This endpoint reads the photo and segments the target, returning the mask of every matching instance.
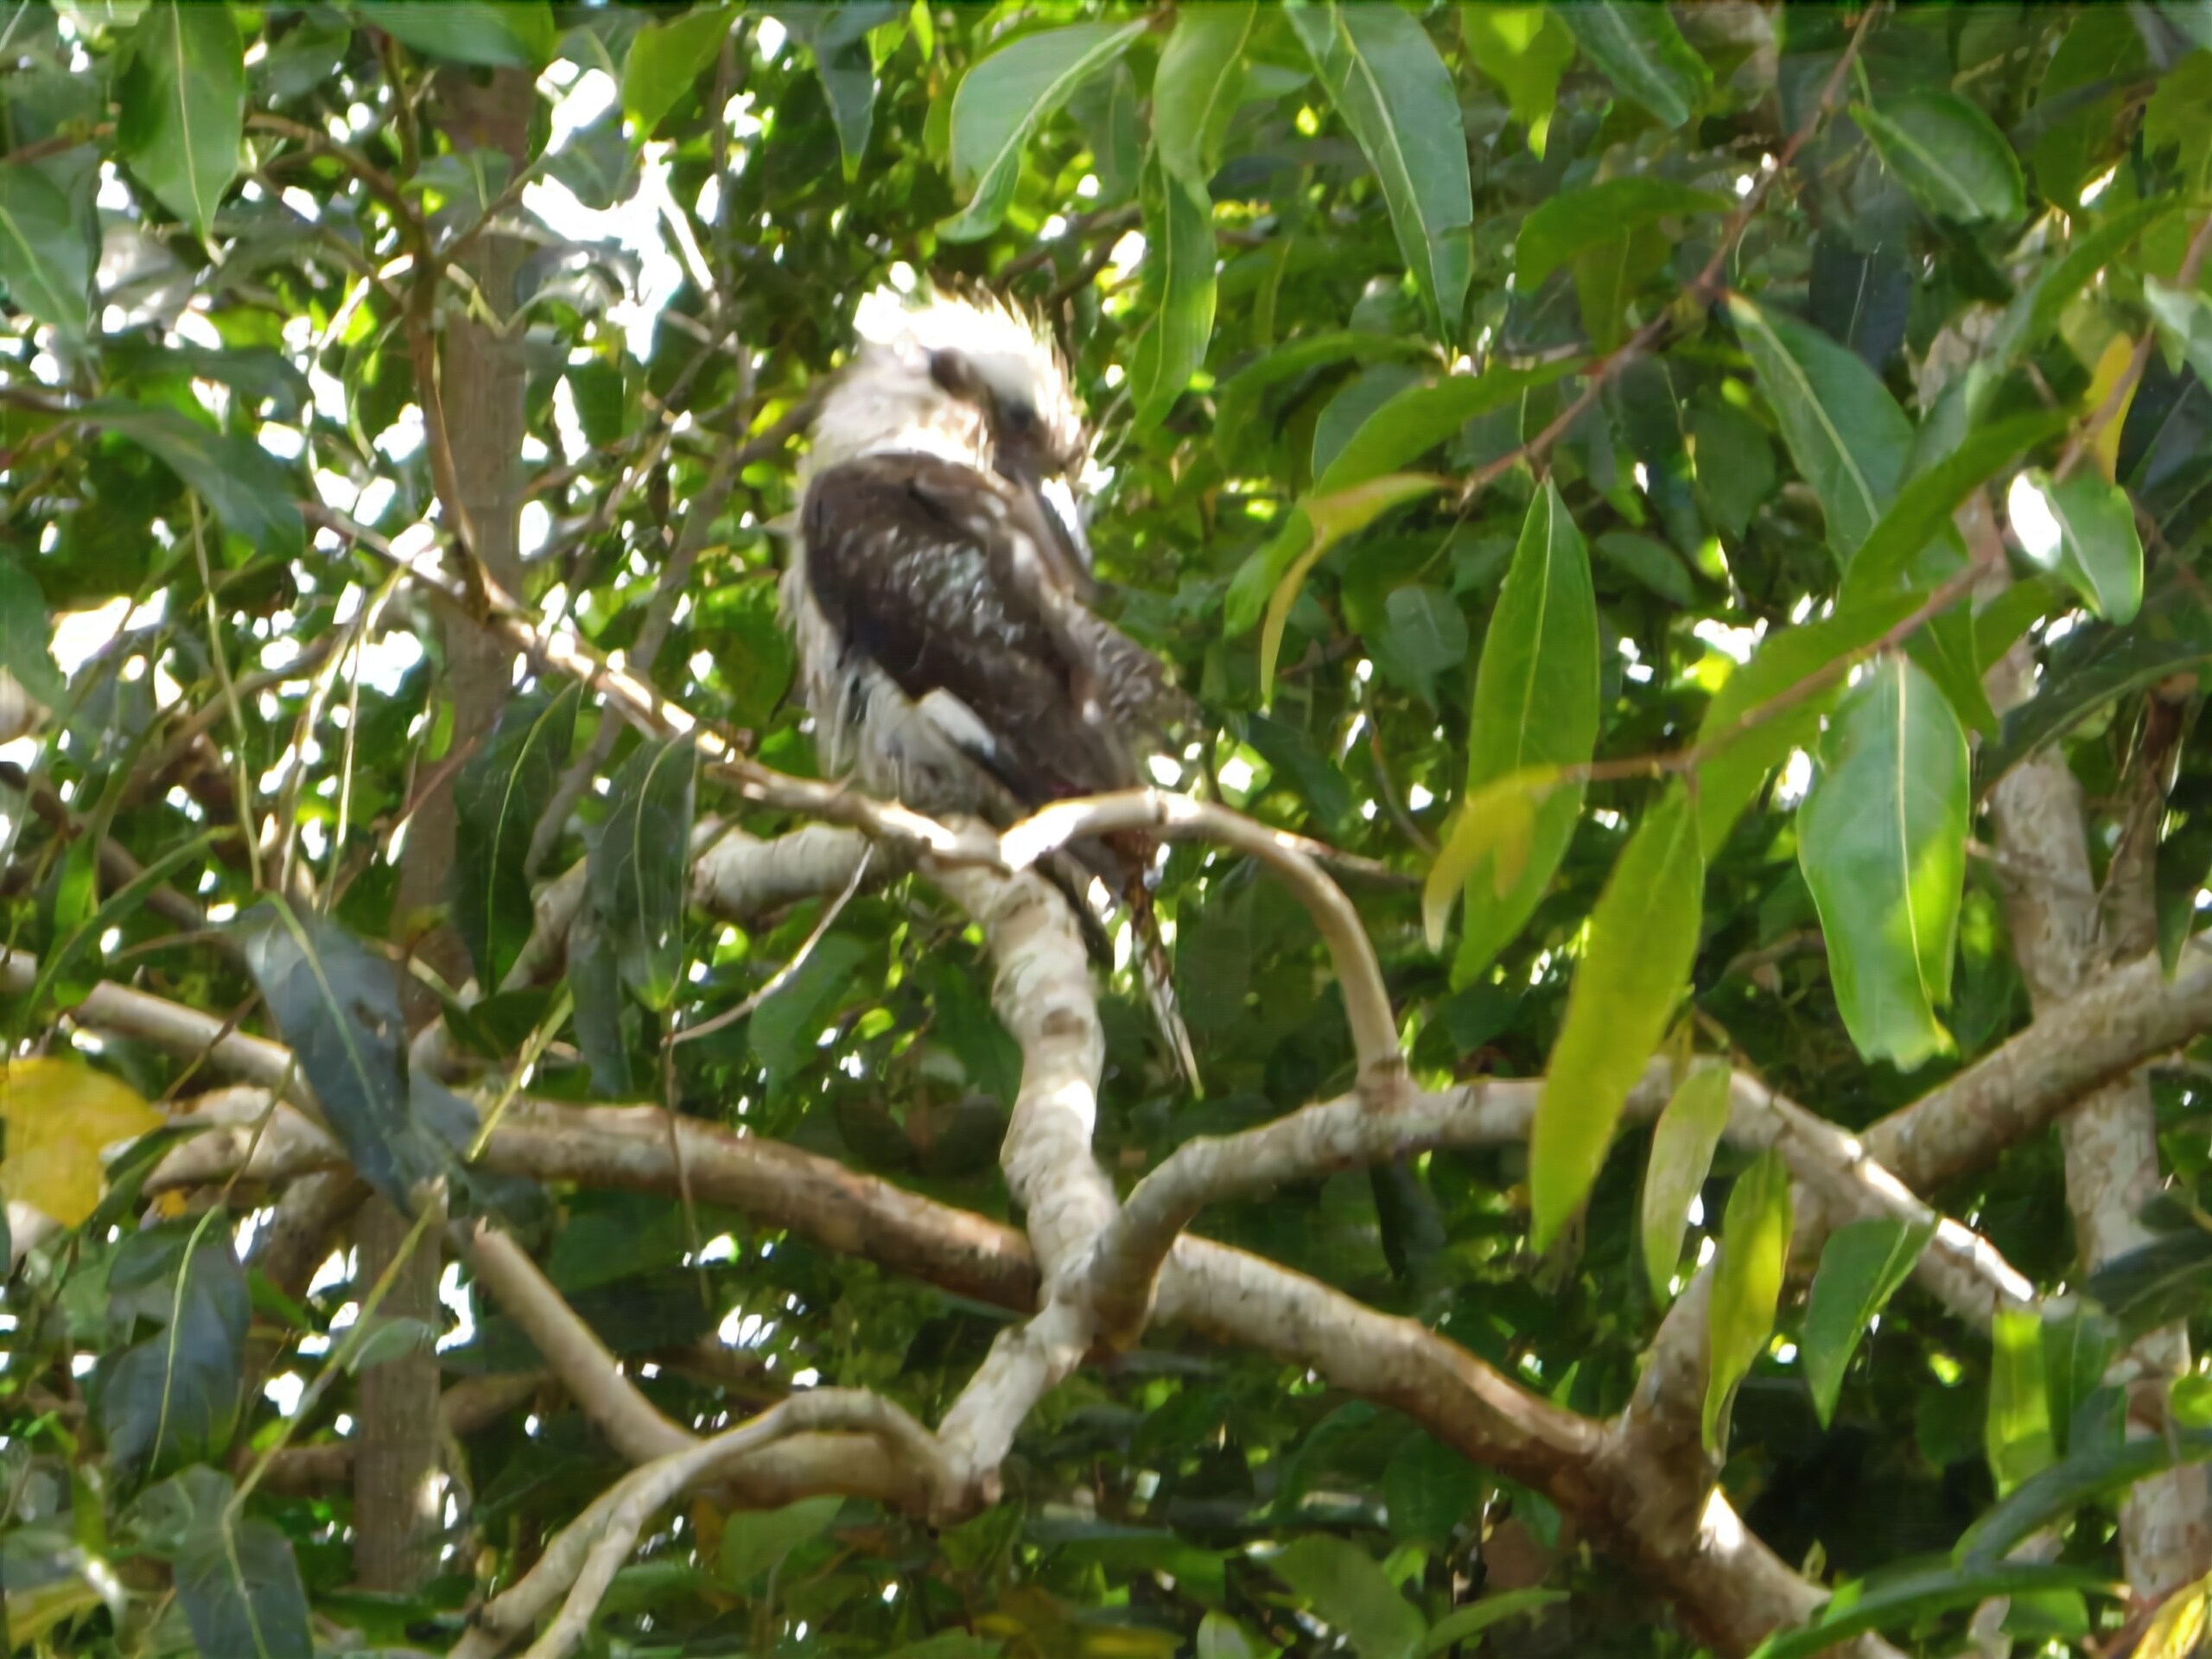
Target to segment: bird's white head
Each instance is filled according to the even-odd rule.
[[[930,453],[1001,476],[1037,493],[1065,526],[1080,560],[1090,563],[1082,527],[1090,440],[1066,361],[1047,327],[996,297],[976,294],[939,294],[917,302],[886,288],[863,301],[858,320],[863,344],[824,399],[802,468],[802,480],[862,455],[901,451]]]

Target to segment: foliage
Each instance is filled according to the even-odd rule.
[[[516,342],[522,605],[789,774],[814,773],[774,607],[797,428],[873,290],[990,280],[1046,311],[1067,340],[1110,471],[1091,533],[1122,626],[1170,660],[1217,731],[1179,783],[1370,862],[1347,876],[1425,1084],[1552,1074],[1527,1147],[1443,1147],[1209,1210],[1199,1229],[1441,1334],[1554,1405],[1602,1421],[1624,1410],[1673,1285],[1719,1250],[1706,1432],[1726,1437],[1722,1487],[1777,1555],[1835,1580],[1900,1570],[1834,1605],[1830,1624],[1948,1652],[1988,1595],[2117,1624],[2114,1495],[2197,1444],[2118,1439],[2105,1326],[2005,1316],[1995,1344],[1904,1278],[1926,1236],[1896,1221],[1835,1233],[1811,1282],[1783,1279],[1792,1196],[1779,1155],[1719,1150],[1726,1061],[1848,1130],[1924,1094],[2027,1023],[1982,809],[2008,769],[2056,752],[2082,783],[2095,880],[2120,866],[2149,731],[2181,707],[2154,834],[2160,944],[2178,959],[2211,861],[2212,759],[2186,722],[2212,635],[2200,563],[2212,491],[2212,323],[2197,243],[2212,143],[2212,35],[2197,5],[1830,7],[1351,4],[264,4],[0,1],[0,623],[10,945],[9,1039],[6,1194],[60,1224],[14,1264],[0,1393],[0,1558],[16,1641],[87,1656],[442,1647],[620,1471],[610,1446],[550,1397],[470,1427],[436,1577],[407,1597],[352,1593],[346,1493],[262,1478],[281,1454],[339,1445],[358,1397],[340,1344],[371,1289],[349,1252],[287,1289],[259,1265],[276,1190],[255,1179],[148,1198],[144,1101],[201,1092],[199,1060],[102,1027],[85,998],[112,980],[286,1042],[360,1173],[404,1209],[432,1179],[524,1226],[558,1287],[673,1421],[717,1424],[813,1382],[877,1389],[934,1425],[1009,1315],[739,1213],[589,1184],[541,1194],[462,1179],[484,1102],[652,1100],[1004,1220],[996,1156],[1018,1071],[977,931],[915,878],[734,925],[686,904],[694,842],[794,827],[539,662],[491,730],[461,739],[466,616],[404,574],[454,529],[436,505],[463,387],[419,378],[471,318]],[[1699,1637],[1576,1537],[1548,1497],[1300,1369],[1158,1327],[1135,1353],[1077,1372],[1022,1428],[1000,1505],[945,1529],[861,1498],[752,1516],[696,1498],[626,1567],[600,1610],[595,1651],[1047,1656],[1695,1651]],[[1112,1055],[1093,1146],[1117,1176],[1350,1088],[1354,1059],[1319,937],[1248,860],[1179,843],[1155,893],[1207,1093],[1181,1095],[1128,972],[1107,976]],[[2041,1136],[1938,1195],[2040,1286],[2077,1285],[2060,1157]],[[2206,1232],[2188,1218],[2090,1288],[2131,1331],[2206,1311]],[[462,1101],[411,1056],[388,951],[450,922],[461,951],[413,968],[484,1098]],[[533,1370],[530,1341],[453,1270],[441,1363],[456,1378]],[[521,164],[448,118],[455,90],[502,74],[531,86]],[[401,874],[441,790],[459,821],[443,911],[407,909]],[[563,980],[530,971],[533,893],[582,866]],[[2186,1185],[2206,1173],[2202,1084],[2159,1082],[2167,1167]],[[1623,1106],[1660,1051],[1688,1078],[1652,1142]],[[2034,671],[2017,705],[1992,707],[1983,677],[2017,645]],[[2068,1527],[2056,1567],[1994,1554],[2044,1526]],[[1978,498],[2011,532],[1993,555],[1953,528]],[[512,306],[469,274],[503,259]]]

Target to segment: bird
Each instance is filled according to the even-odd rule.
[[[922,812],[976,816],[1002,825],[1052,802],[1140,786],[1145,762],[1192,713],[1159,658],[1100,616],[1088,529],[1093,442],[1066,359],[1043,321],[983,290],[863,302],[870,334],[826,390],[798,470],[798,512],[779,600],[797,659],[795,685],[825,772]],[[1153,848],[1143,836],[1116,836],[1069,849],[1129,912],[1143,946],[1139,968],[1177,1069],[1195,1089],[1196,1061],[1173,999],[1147,880]]]

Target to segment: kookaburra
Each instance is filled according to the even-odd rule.
[[[1139,785],[1142,758],[1182,709],[1158,659],[1095,613],[1084,489],[1090,443],[1066,363],[1046,331],[995,299],[945,296],[904,309],[886,338],[866,342],[825,395],[800,470],[797,534],[780,596],[798,651],[798,685],[825,771],[925,812],[972,814],[1001,823],[1052,801]],[[1084,862],[1143,915],[1142,847],[1078,849]],[[1188,1046],[1174,1020],[1169,1039],[1187,1070]]]

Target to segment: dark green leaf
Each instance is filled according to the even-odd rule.
[[[456,816],[453,903],[454,919],[476,968],[480,985],[488,990],[499,988],[536,924],[526,860],[533,833],[550,803],[570,746],[582,689],[571,684],[550,697],[538,696],[512,702],[503,710],[491,741],[464,766],[453,787]]]
[[[772,1088],[797,1072],[817,1051],[818,1039],[848,988],[853,974],[868,956],[868,947],[850,936],[832,932],[820,941],[805,963],[759,1007],[751,1018],[750,1031],[753,1049],[768,1071]]]
[[[811,4],[787,8],[780,16],[793,36],[812,50],[817,72],[836,120],[845,178],[855,180],[867,149],[873,123],[876,81],[868,33],[893,18],[899,9],[886,0],[864,0],[860,3]]]
[[[1872,1630],[1912,1628],[1923,1620],[1946,1611],[1971,1607],[1993,1599],[2069,1590],[2117,1593],[2120,1588],[2107,1575],[2086,1567],[1990,1561],[1956,1567],[1948,1563],[1885,1573],[1879,1581],[1847,1586],[1834,1597],[1811,1626],[1770,1637],[1753,1651],[1752,1659],[1810,1659],[1848,1644],[1850,1638]]]
[[[17,165],[0,165],[0,281],[11,304],[38,320],[54,325],[66,339],[81,339],[90,324],[90,291],[94,260],[82,226],[69,199],[37,168]]]
[[[100,399],[84,404],[81,413],[86,421],[125,436],[157,457],[206,501],[226,529],[252,543],[261,551],[279,557],[296,556],[304,535],[290,478],[269,453],[250,440],[213,432],[174,409],[142,406],[116,399]]]
[[[111,1460],[120,1469],[143,1474],[218,1456],[226,1448],[237,1421],[251,1306],[248,1289],[219,1211],[213,1224],[202,1230],[182,1223],[135,1235],[118,1251],[108,1274],[109,1323],[124,1338],[141,1321],[155,1325],[154,1334],[121,1351],[102,1370],[99,1395],[100,1427]]]
[[[721,1581],[735,1589],[749,1585],[788,1555],[828,1530],[843,1505],[843,1497],[831,1494],[804,1499],[774,1510],[740,1510],[728,1516],[722,1531],[719,1565]]]
[[[199,1653],[245,1659],[310,1659],[314,1651],[306,1595],[289,1540],[270,1522],[237,1512],[231,1478],[218,1470],[200,1466],[187,1470],[141,1499],[141,1511],[158,1517],[166,1552],[174,1555],[175,1592]]]
[[[2030,560],[2072,586],[2100,616],[2121,626],[2133,620],[2143,596],[2144,554],[2126,492],[2100,479],[2085,467],[2060,483],[2038,468],[2024,474],[2008,499],[2014,533]]]
[[[1681,127],[1700,107],[1712,83],[1711,71],[1684,39],[1664,6],[1629,0],[1579,0],[1559,9],[1582,50],[1621,93],[1642,105],[1669,130]]]
[[[2174,614],[2154,605],[2124,629],[2102,629],[2069,638],[2053,658],[2039,682],[2036,696],[2005,715],[1999,741],[1985,746],[1976,758],[1976,791],[1983,793],[2012,766],[2110,702],[2212,659],[2212,639],[2204,635],[2202,623],[2185,611]]]
[[[1846,1224],[1827,1237],[1813,1284],[1800,1349],[1815,1408],[1824,1427],[1832,1424],[1847,1367],[1870,1324],[1908,1277],[1933,1230],[1886,1217],[1867,1217]]]
[[[1433,709],[1441,706],[1437,679],[1465,663],[1470,641],[1465,620],[1455,601],[1440,589],[1421,583],[1394,589],[1386,600],[1387,628],[1369,641],[1375,662],[1392,678]]]
[[[554,55],[558,32],[550,5],[542,0],[355,0],[359,21],[382,29],[411,49],[456,63],[486,67],[508,67],[537,71]]]
[[[1933,214],[1969,223],[1988,220],[2011,224],[2024,213],[2024,185],[2018,162],[2004,135],[1979,107],[1951,92],[1919,91],[1885,97],[1877,105],[1855,105],[1851,112],[1884,162],[1922,206]]]
[[[49,648],[50,630],[46,606],[39,588],[15,561],[0,556],[0,668],[11,676],[22,689],[51,710],[61,708],[67,689]]]
[[[1220,164],[1224,137],[1243,93],[1244,55],[1258,10],[1252,0],[1230,0],[1227,3],[1189,7],[1179,10],[1154,80],[1154,130],[1160,163],[1169,176],[1204,191]]]
[[[1669,219],[1726,212],[1734,205],[1730,198],[1713,192],[1697,190],[1652,176],[1623,176],[1548,198],[1523,220],[1515,245],[1516,288],[1530,294],[1551,274],[1579,255],[1636,230]]]
[[[1137,345],[1128,376],[1134,399],[1133,427],[1142,433],[1164,420],[1205,359],[1213,328],[1216,297],[1216,254],[1211,203],[1202,185],[1159,166],[1145,171],[1142,197],[1147,251],[1144,264],[1143,304],[1150,321]]]
[[[694,815],[696,750],[689,736],[640,745],[612,781],[607,821],[587,862],[587,899],[614,956],[622,984],[651,1010],[665,1011],[673,1001],[682,971],[690,836]]]
[[[130,64],[122,79],[117,143],[120,155],[165,207],[205,238],[210,232],[217,206],[239,170],[245,99],[244,46],[229,5],[164,2],[150,8],[134,35]]]
[[[1634,532],[1610,531],[1597,537],[1595,547],[1607,563],[1662,599],[1681,607],[1694,604],[1696,595],[1694,580],[1678,556],[1663,543]]]
[[[1946,458],[1907,480],[1852,559],[1842,589],[1847,598],[1884,592],[1910,569],[1925,548],[1950,524],[1955,512],[1972,494],[2017,456],[2064,432],[2068,422],[2064,411],[2036,411],[2007,419],[1974,431]]]
[[[1348,1540],[1318,1533],[1302,1535],[1266,1560],[1267,1567],[1285,1581],[1320,1620],[1347,1637],[1359,1659],[1407,1659],[1418,1651],[1426,1634],[1426,1623],[1364,1550]]]
[[[1318,493],[1328,493],[1408,466],[1470,423],[1573,372],[1580,365],[1569,359],[1527,371],[1500,366],[1477,377],[1454,376],[1436,383],[1404,387],[1367,416],[1328,462],[1314,486]]]

